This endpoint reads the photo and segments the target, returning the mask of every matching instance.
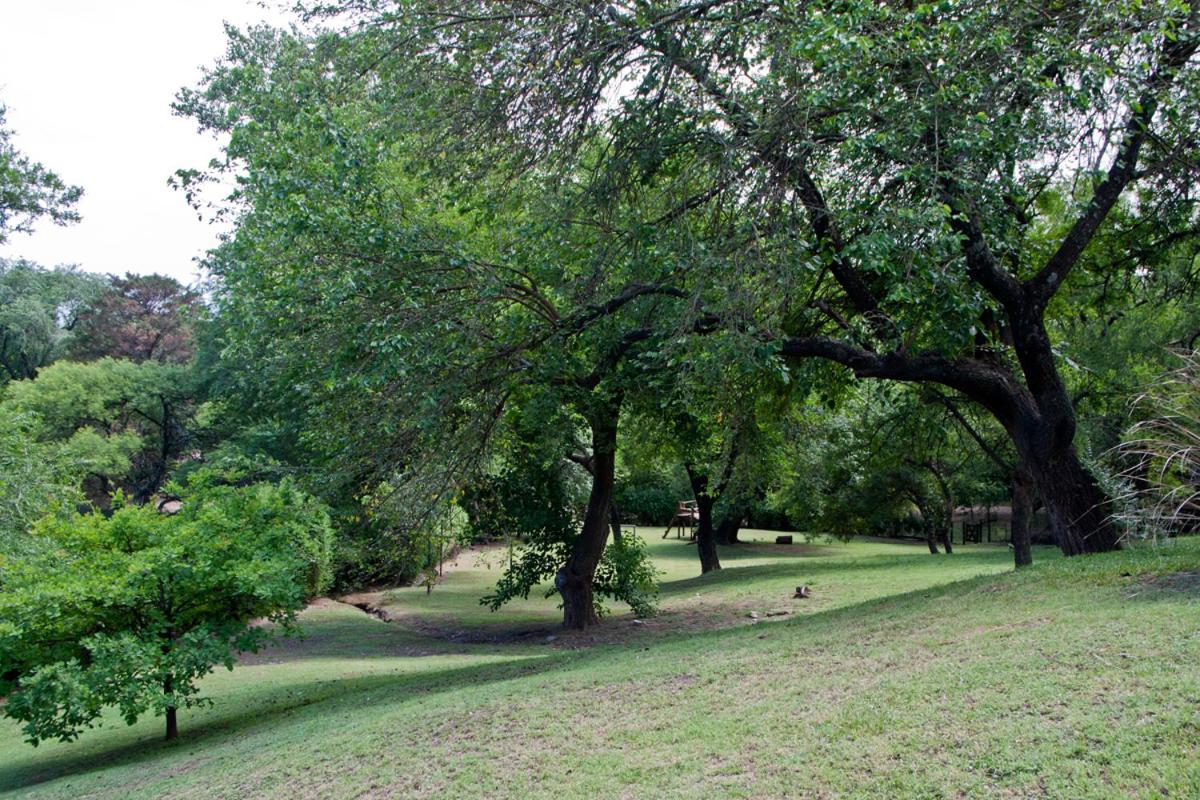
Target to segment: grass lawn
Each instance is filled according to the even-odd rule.
[[[569,634],[554,629],[556,604],[538,595],[493,615],[476,602],[497,575],[504,551],[464,554],[433,592],[406,588],[374,598],[394,622],[386,623],[343,603],[322,601],[304,613],[309,638],[249,658],[233,672],[217,672],[203,683],[213,706],[180,713],[181,742],[160,743],[160,718],[127,727],[114,718],[74,743],[28,747],[10,721],[0,721],[0,797],[131,798],[554,797],[558,798],[765,797],[1200,797],[1200,539],[1069,561],[1039,549],[1034,568],[1014,575],[1006,548],[963,546],[951,557],[929,555],[922,545],[874,542],[776,547],[767,532],[751,532],[757,543],[721,550],[725,570],[700,578],[694,547],[644,530],[663,575],[662,614],[639,625],[620,607],[597,633]],[[790,599],[800,582],[815,590],[810,600]]]

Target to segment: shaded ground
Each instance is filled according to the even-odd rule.
[[[634,626],[619,608],[605,625],[618,638],[581,647],[543,640],[462,642],[422,633],[422,626],[465,631],[554,625],[555,603],[534,598],[494,615],[477,606],[478,590],[496,577],[486,566],[452,572],[431,595],[407,589],[388,595],[386,606],[401,622],[386,623],[344,604],[323,601],[304,613],[308,639],[286,644],[206,679],[202,687],[214,705],[181,713],[182,740],[175,746],[159,742],[161,719],[125,727],[115,717],[74,744],[22,745],[12,723],[0,722],[0,796],[39,798],[525,798],[667,797],[1044,798],[1200,797],[1200,601],[1190,588],[1200,569],[1200,542],[1063,561],[1039,550],[1037,566],[1014,575],[1004,549],[967,548],[949,559],[873,541],[802,555],[722,552],[727,570],[697,579],[692,548],[653,545],[654,560],[665,570],[661,627]],[[779,622],[752,624],[746,613],[771,609],[801,581],[814,587],[815,596]],[[711,629],[683,623],[689,614],[710,617]]]

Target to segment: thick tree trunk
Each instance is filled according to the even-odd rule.
[[[1120,546],[1120,534],[1109,514],[1109,499],[1083,465],[1074,446],[1076,420],[1073,405],[1059,374],[1052,346],[1042,318],[1042,306],[1024,295],[1007,313],[1014,330],[1014,345],[1036,410],[1034,414],[1018,412],[1009,428],[1021,462],[1032,477],[1039,495],[1047,510],[1056,542],[1066,555],[1112,551]]]
[[[1014,476],[1012,487],[1012,498],[1011,533],[1010,537],[1014,553],[1014,561],[1016,569],[1033,564],[1032,556],[1030,524],[1034,506],[1034,490],[1032,477],[1018,468]]]
[[[935,534],[935,524],[931,521],[925,521],[924,524],[926,536],[926,542],[931,554],[936,555],[940,554],[937,544]]]
[[[708,481],[707,476],[694,472],[689,465],[687,471],[697,505],[699,519],[696,534],[696,539],[702,574],[721,569],[717,551],[715,533],[712,518],[712,511],[716,501],[707,491]]]
[[[946,554],[953,554],[952,543],[952,523],[946,522],[940,527],[940,536],[942,544]]]
[[[1115,550],[1120,546],[1120,533],[1109,515],[1109,500],[1096,481],[1085,469],[1070,439],[1057,438],[1043,425],[1015,438],[1019,454],[1048,513],[1052,532],[1056,542],[1066,556]]]
[[[611,404],[591,413],[593,464],[592,487],[580,534],[576,538],[568,562],[558,571],[554,584],[562,597],[564,612],[563,627],[581,629],[600,623],[594,604],[593,579],[604,550],[609,531],[609,517],[614,488],[615,458],[619,405]]]

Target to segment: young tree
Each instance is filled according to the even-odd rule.
[[[232,669],[237,652],[254,651],[278,632],[289,633],[306,601],[327,584],[331,535],[329,519],[322,506],[289,483],[277,486],[261,484],[243,488],[198,486],[185,493],[181,512],[169,517],[147,506],[120,506],[109,519],[99,514],[45,518],[35,527],[35,535],[46,540],[50,549],[0,562],[0,692],[7,699],[2,713],[23,723],[24,736],[33,744],[52,738],[68,742],[99,722],[104,707],[115,706],[128,725],[147,713],[166,716],[166,739],[178,737],[177,710],[203,703],[195,683],[220,663]],[[273,622],[274,629],[256,623],[257,619]]]
[[[1126,224],[1109,212],[1137,190],[1137,225],[1171,241],[1195,236],[1193,179],[1200,120],[1200,75],[1193,58],[1200,43],[1200,3],[1163,0],[1130,6],[1097,1],[1047,8],[985,2],[922,4],[649,0],[608,4],[513,2],[499,12],[488,2],[412,0],[389,5],[350,1],[335,5],[393,45],[393,69],[457,87],[441,110],[456,116],[464,150],[499,134],[524,160],[552,168],[601,128],[611,136],[610,165],[643,178],[675,181],[676,211],[645,219],[646,224],[690,226],[699,218],[738,214],[749,222],[738,237],[706,240],[711,251],[758,269],[707,272],[734,300],[746,295],[761,336],[774,339],[786,360],[825,359],[847,367],[859,378],[940,384],[985,407],[1004,428],[1049,513],[1058,543],[1067,555],[1113,549],[1120,540],[1104,494],[1075,451],[1076,418],[1047,323],[1066,311],[1056,299],[1087,253],[1097,271],[1115,278],[1139,268],[1122,253],[1099,253],[1091,246],[1101,231]],[[1067,224],[1048,237],[1041,201],[1047,188],[1065,180],[1079,187],[1067,195]],[[747,314],[722,314],[740,326]]]

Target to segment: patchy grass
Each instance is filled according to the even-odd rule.
[[[397,623],[387,624],[341,603],[322,602],[305,613],[310,638],[256,656],[231,673],[214,674],[204,684],[214,706],[181,714],[182,742],[158,743],[160,719],[126,727],[116,721],[70,745],[24,746],[13,723],[0,722],[0,789],[4,796],[49,798],[464,797],[1200,797],[1200,599],[1193,580],[1200,566],[1200,540],[1069,561],[1039,550],[1037,567],[1014,575],[1006,549],[979,546],[935,559],[917,546],[875,542],[783,548],[755,544],[722,551],[725,571],[697,578],[694,547],[650,533],[652,552],[665,574],[661,617],[638,626],[619,608],[598,637],[540,636],[558,617],[553,602],[536,597],[493,616],[476,602],[497,572],[465,558],[434,591],[403,589],[384,598]],[[814,587],[812,600],[790,599],[799,582]],[[489,636],[507,628],[540,632],[526,637]]]

